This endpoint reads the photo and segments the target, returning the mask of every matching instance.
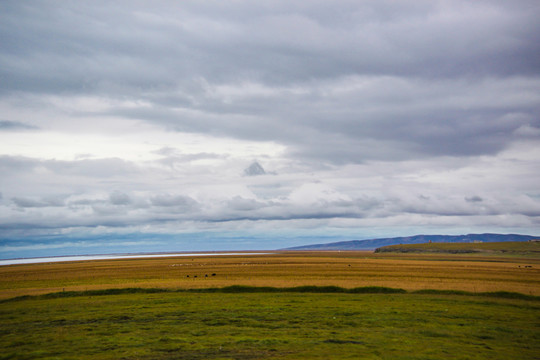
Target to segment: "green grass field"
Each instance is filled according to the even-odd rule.
[[[242,291],[237,293],[211,292],[182,292],[130,293],[111,295],[82,294],[66,297],[33,297],[2,302],[0,308],[0,359],[315,359],[537,359],[540,352],[540,302],[536,300],[507,299],[435,294],[376,294],[257,292]]]

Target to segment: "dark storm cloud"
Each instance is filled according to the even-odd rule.
[[[333,162],[360,162],[367,159],[397,160],[421,156],[464,156],[497,153],[515,139],[514,132],[522,126],[540,129],[539,89],[540,24],[537,20],[540,10],[534,1],[503,2],[499,1],[420,1],[400,3],[389,1],[358,2],[354,1],[292,3],[283,1],[222,3],[218,1],[202,2],[76,2],[72,3],[7,1],[1,4],[0,35],[3,43],[0,61],[1,92],[5,97],[19,93],[81,95],[145,101],[149,106],[138,108],[118,106],[105,110],[105,114],[142,120],[177,131],[208,133],[253,140],[271,140],[287,145],[289,156]]]

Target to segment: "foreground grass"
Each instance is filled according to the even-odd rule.
[[[367,294],[340,292],[338,288],[305,288],[287,292],[282,289],[234,287],[226,289],[202,291],[118,290],[34,297],[2,302],[0,306],[0,359],[265,359],[501,359],[537,359],[540,352],[540,307],[538,299],[529,300],[446,294],[389,293]],[[371,288],[372,292],[392,292],[384,289]]]

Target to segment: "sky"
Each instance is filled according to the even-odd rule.
[[[273,1],[23,1],[0,1],[0,258],[136,252],[231,250],[266,250],[314,243],[420,234],[459,234],[493,232],[540,235],[540,3],[536,1],[461,0]]]

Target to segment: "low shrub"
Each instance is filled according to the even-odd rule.
[[[397,288],[382,287],[376,286],[369,286],[367,287],[359,287],[350,289],[347,291],[348,293],[361,294],[388,294],[407,293],[407,291],[403,289]]]

